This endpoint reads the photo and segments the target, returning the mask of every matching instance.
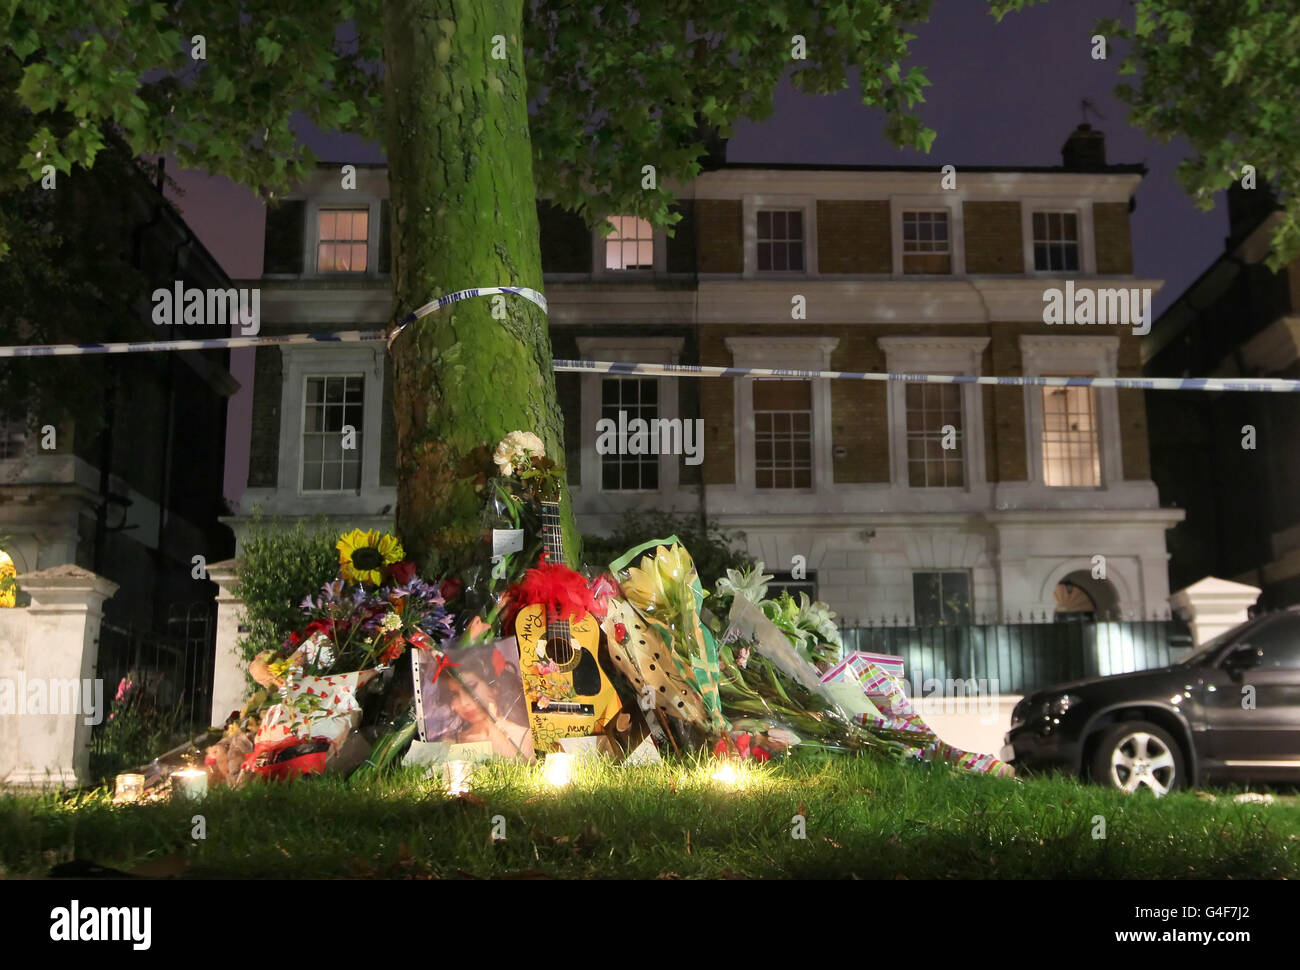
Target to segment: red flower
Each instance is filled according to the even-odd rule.
[[[440,593],[445,602],[449,602],[456,598],[463,589],[463,583],[458,579],[452,576],[448,576],[441,581],[440,588]]]
[[[602,573],[589,585],[595,608],[590,612],[599,619],[604,619],[608,611],[608,606],[610,599],[619,594],[619,589],[613,578],[607,573]]]
[[[336,628],[339,633],[345,633],[349,624],[340,621],[336,624],[330,620],[317,619],[310,622],[303,632],[303,638],[308,638],[315,633],[321,633],[333,640],[336,633]]]
[[[751,758],[759,763],[770,759],[770,752],[758,745],[750,734],[745,733],[732,736],[736,756],[740,759]],[[715,745],[714,753],[717,758],[728,757],[731,753],[726,739],[724,738]]]
[[[406,640],[400,636],[396,636],[390,642],[383,652],[380,654],[379,659],[382,663],[388,663],[393,661],[400,657],[406,645]]]
[[[392,564],[388,569],[390,579],[399,586],[405,586],[416,576],[416,564],[408,560]]]
[[[504,656],[499,649],[494,649],[492,661],[495,674],[499,677],[506,668],[507,662]]]
[[[616,641],[621,645],[625,645],[628,641],[628,633],[625,625],[617,621],[614,627]]]

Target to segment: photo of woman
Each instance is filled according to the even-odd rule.
[[[533,742],[528,724],[516,640],[512,637],[497,642],[467,649],[450,647],[446,657],[456,666],[445,666],[434,683],[433,676],[437,664],[420,658],[419,668],[422,741],[457,744],[491,743],[493,757],[529,760],[533,758]]]

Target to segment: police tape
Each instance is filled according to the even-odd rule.
[[[556,372],[592,372],[618,375],[635,374],[654,376],[692,376],[697,377],[818,379],[941,384],[971,384],[993,386],[1085,387],[1145,390],[1191,390],[1216,391],[1300,392],[1300,380],[1275,378],[1232,379],[1228,378],[1140,378],[1061,376],[1017,376],[1011,377],[813,370],[731,367],[682,364],[654,364],[556,359],[552,362]]]
[[[1089,387],[1141,390],[1184,390],[1222,392],[1300,392],[1300,380],[1276,378],[1212,378],[1012,376],[944,375],[665,364],[557,359],[552,362],[555,372],[712,378],[777,378],[847,380],[910,383],[962,384],[1005,386]],[[444,306],[473,295],[516,293],[535,302],[533,295],[545,301],[536,291],[505,287],[463,291],[443,297],[408,315],[393,333],[370,330],[137,342],[10,346],[0,348],[0,358],[92,355],[238,348],[316,343],[352,343],[387,339],[391,347],[391,338],[412,322]]]
[[[435,299],[427,303],[408,314],[401,320],[388,336],[387,342],[390,349],[395,338],[411,324],[423,317],[461,300],[487,295],[510,294],[519,295],[539,306],[545,314],[548,310],[547,300],[539,291],[525,287],[482,287],[457,291]]]

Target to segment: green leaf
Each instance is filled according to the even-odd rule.
[[[213,99],[218,103],[230,103],[234,101],[236,93],[236,89],[233,81],[227,76],[223,75],[216,80],[213,91]]]
[[[265,36],[259,36],[255,42],[255,47],[261,55],[264,64],[268,66],[275,64],[278,61],[283,50],[283,45]]]

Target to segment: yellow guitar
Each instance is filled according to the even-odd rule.
[[[533,604],[520,609],[515,620],[515,631],[520,653],[520,666],[535,748],[538,752],[559,751],[559,739],[598,735],[622,712],[618,694],[599,659],[601,632],[598,622],[589,612],[572,621],[564,616],[552,616],[544,604]],[[565,562],[558,502],[542,502],[543,543],[548,562]]]

